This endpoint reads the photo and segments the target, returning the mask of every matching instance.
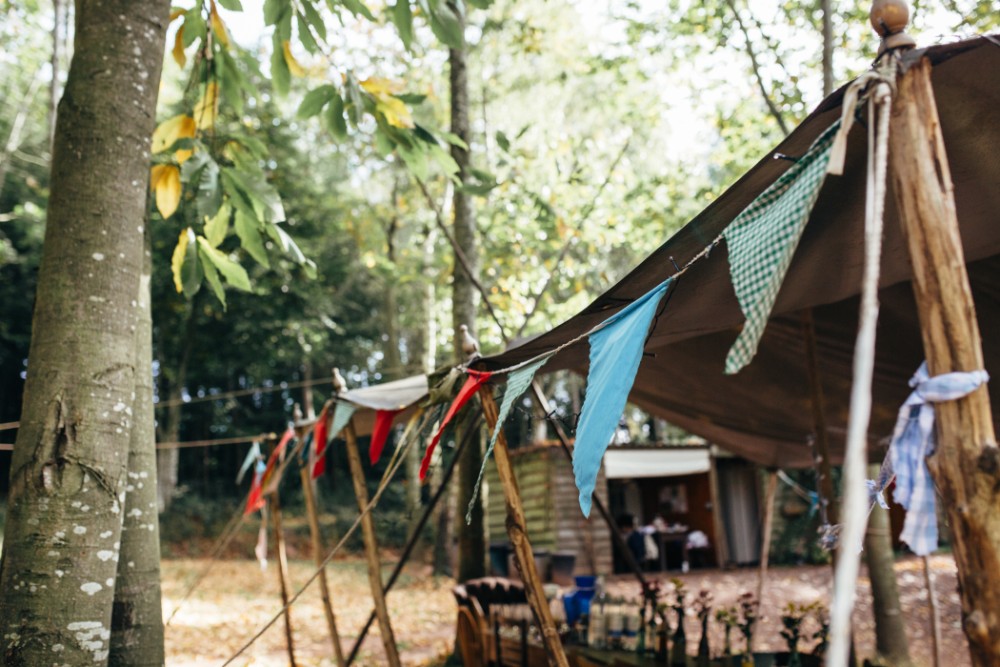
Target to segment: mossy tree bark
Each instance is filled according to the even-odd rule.
[[[75,49],[56,125],[47,225],[37,293],[21,424],[13,454],[4,551],[0,572],[0,652],[7,667],[65,664],[105,665],[109,657],[113,598],[119,556],[135,398],[135,348],[150,151],[169,8],[168,0],[133,2],[129,0],[77,0]]]
[[[457,487],[458,520],[456,528],[458,545],[457,579],[463,581],[484,576],[486,572],[485,526],[482,493],[477,499],[472,510],[470,523],[466,524],[464,514],[472,495],[482,460],[482,445],[476,446],[474,442],[463,454],[458,466]],[[463,140],[467,146],[471,144],[469,113],[468,70],[467,66],[468,48],[464,40],[464,12],[455,7],[455,14],[461,22],[463,38],[462,47],[449,49],[451,108],[451,131]],[[461,339],[457,333],[461,325],[466,325],[471,335],[476,338],[476,314],[478,303],[478,294],[472,278],[456,259],[453,280],[453,323],[456,334],[456,355],[460,362],[466,362]],[[454,235],[457,244],[466,257],[471,271],[477,280],[480,266],[474,210],[471,197],[460,188],[455,188],[453,197]],[[471,163],[469,150],[453,145],[450,151],[459,168],[458,177],[463,184],[467,182]],[[456,429],[456,441],[460,441],[463,435]]]

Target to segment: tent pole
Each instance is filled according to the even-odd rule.
[[[981,340],[960,237],[951,176],[932,86],[930,62],[924,57],[900,76],[890,127],[890,178],[913,269],[912,281],[930,375],[984,369]],[[966,397],[936,404],[937,448],[927,463],[949,515],[962,604],[962,619],[974,666],[1000,665],[1000,513],[996,512],[997,489],[1000,484],[1000,450],[997,446],[988,391],[985,384]]]
[[[649,590],[647,581],[643,574],[639,565],[609,511],[599,496],[595,493],[592,498],[594,505],[608,526],[613,540],[623,557],[627,566],[636,577],[645,593]],[[572,461],[572,454],[567,436],[559,423],[550,417],[550,422],[553,426],[562,449],[567,458]],[[532,382],[532,389],[535,397],[546,416],[552,413],[549,403],[537,382]]]
[[[321,599],[338,667],[343,667],[345,659],[332,605],[326,569],[323,565],[325,551],[323,547],[313,481],[311,475],[311,466],[305,464],[300,467],[300,475],[310,532],[311,545],[315,563],[320,568],[319,579]],[[293,412],[297,440],[302,442],[306,434],[306,427],[300,425],[302,414],[297,404]],[[315,416],[310,395],[304,393],[303,399],[307,409],[306,418],[312,420]]]
[[[371,513],[366,511],[369,501],[369,497],[357,441],[353,416],[344,430],[347,455],[356,497],[359,509],[362,513],[361,525],[370,586],[388,664],[392,667],[402,667],[384,596],[377,542],[374,523]]]
[[[710,466],[709,473],[709,481],[712,506],[713,528],[713,535],[715,542],[716,565],[720,568],[724,567],[729,561],[729,549],[720,502],[720,496],[718,478],[718,471],[715,445],[711,445],[709,455]]]
[[[839,524],[839,505],[834,492],[824,396],[819,367],[814,318],[811,309],[804,309],[800,314],[802,334],[806,353],[806,362],[815,437],[816,451],[819,457],[820,478],[818,484],[821,500],[825,509],[827,522],[834,525]]]
[[[282,604],[285,609],[284,622],[287,650],[291,667],[296,667],[297,663],[295,659],[294,648],[293,629],[289,605],[289,594],[290,584],[288,576],[288,568],[286,548],[284,539],[281,512],[277,488],[270,496],[270,510],[272,521],[272,527],[275,537],[275,547],[277,552],[278,568]]]
[[[759,575],[757,595],[758,604],[763,608],[763,599],[766,583],[770,549],[771,535],[773,524],[774,508],[777,484],[777,473],[776,469],[770,469],[768,473],[765,495],[765,511],[763,521]]]
[[[419,539],[423,529],[448,487],[448,483],[455,469],[460,456],[469,443],[477,433],[479,416],[470,424],[445,471],[437,489],[414,527],[397,563],[384,586],[384,594],[388,593],[396,581]],[[376,617],[376,611],[372,610],[365,624],[362,628],[346,660],[346,665],[351,665],[355,659],[362,643]]]
[[[936,593],[934,583],[934,579],[929,556],[922,556],[924,574],[927,593],[932,634],[933,662],[933,667],[940,667],[941,661],[940,651],[941,639],[939,613]]]
[[[515,553],[515,561],[519,569],[529,603],[538,622],[550,665],[568,667],[568,662],[561,643],[548,602],[545,596],[527,532],[525,515],[505,436],[502,429],[498,432],[494,452],[494,458],[504,494],[507,515],[506,524],[509,537]],[[485,385],[478,390],[487,427],[492,431],[497,427],[498,410],[491,386]]]

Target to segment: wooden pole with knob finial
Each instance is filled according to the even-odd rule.
[[[890,178],[913,269],[913,285],[930,376],[984,368],[981,340],[959,232],[953,187],[931,80],[931,62],[923,57],[899,76],[890,126]],[[937,449],[927,462],[950,521],[962,607],[963,625],[974,667],[1000,665],[1000,512],[996,512],[1000,477],[1000,451],[997,447],[987,385],[982,386],[964,398],[936,404]],[[877,0],[872,6],[871,23],[883,38],[882,52],[912,46],[914,41],[903,33],[909,13],[903,0]]]
[[[504,433],[502,429],[498,432],[493,454],[505,501],[507,532],[514,552],[515,562],[524,585],[526,597],[537,622],[550,665],[568,667],[568,663],[549,604],[545,595],[542,580],[537,568],[527,529],[525,513]],[[498,428],[498,408],[490,385],[483,385],[478,392],[486,425],[490,432]],[[479,347],[464,325],[460,329],[463,336],[462,348],[471,361],[478,355]]]
[[[345,428],[346,452],[359,510],[362,514],[361,519],[362,534],[370,588],[379,625],[382,642],[386,653],[386,663],[392,667],[401,667],[398,650],[386,603],[381,573],[381,566],[378,553],[378,545],[372,513],[368,511],[369,497],[353,419],[352,417]],[[346,383],[336,367],[333,371],[333,381],[335,392],[338,396],[346,392]]]

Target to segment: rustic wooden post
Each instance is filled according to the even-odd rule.
[[[494,450],[494,459],[504,494],[507,518],[506,525],[528,601],[538,622],[550,665],[568,667],[568,662],[537,570],[531,545],[528,537],[525,516],[517,482],[513,470],[504,433],[501,428],[498,434]],[[490,432],[497,428],[498,409],[490,386],[485,385],[478,391],[486,424]]]
[[[289,582],[287,556],[283,532],[282,518],[279,497],[278,484],[270,495],[268,508],[270,512],[272,521],[272,528],[275,538],[275,546],[278,564],[278,572],[282,605],[285,610],[284,617],[284,624],[287,650],[291,667],[297,667],[294,650],[293,624],[291,618],[289,603],[290,596],[289,591],[291,587]],[[271,444],[272,452],[274,445],[273,440]]]
[[[314,560],[319,570],[319,579],[321,599],[338,667],[343,667],[345,663],[343,650],[332,605],[326,569],[324,565],[324,552],[318,516],[318,512],[311,472],[311,466],[306,463],[300,467],[300,475],[310,531],[311,544]],[[296,435],[300,440],[306,436],[305,427],[300,426],[296,419]],[[309,400],[305,399],[309,414],[313,412]],[[313,443],[314,448],[318,445]]]
[[[773,523],[775,499],[778,479],[776,469],[768,470],[767,482],[765,492],[765,502],[761,542],[761,549],[757,597],[759,608],[764,609],[764,595],[766,583]],[[757,637],[762,633],[756,633]]]
[[[371,513],[366,511],[369,503],[369,498],[353,420],[352,417],[344,431],[348,461],[359,509],[362,513],[361,525],[370,586],[388,664],[394,667],[401,667],[400,660],[384,596],[377,540],[374,523]]]
[[[940,620],[935,586],[930,557],[926,555],[922,557],[930,618],[933,656],[932,667],[940,667],[941,661],[941,656],[940,651],[941,643]]]
[[[981,341],[962,248],[951,177],[931,82],[931,63],[925,58],[915,63],[899,77],[890,133],[890,178],[913,269],[913,287],[920,319],[923,344],[931,376],[957,371],[971,371],[984,369]],[[1000,482],[1000,451],[996,444],[988,391],[985,385],[962,399],[936,404],[937,450],[927,462],[950,519],[962,606],[963,625],[974,666],[1000,665],[1000,512],[996,512]],[[908,17],[904,14],[901,25],[887,27],[886,32],[900,34]],[[873,7],[872,24],[885,26]]]

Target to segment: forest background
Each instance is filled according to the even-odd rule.
[[[354,387],[425,372],[455,361],[452,291],[456,259],[441,226],[451,225],[456,166],[447,148],[465,143],[451,133],[448,68],[452,24],[402,17],[398,4],[335,2],[321,17],[296,16],[293,40],[281,40],[283,25],[267,12],[279,2],[180,3],[171,24],[157,112],[160,140],[149,207],[152,250],[153,377],[159,443],[250,438],[285,427],[294,403],[330,397],[329,369],[339,366]],[[501,0],[467,6],[469,166],[462,189],[474,205],[474,234],[461,241],[475,256],[498,323],[481,302],[477,307],[478,337],[485,351],[503,347],[503,335],[526,336],[545,330],[585,306],[761,159],[827,92],[867,68],[876,47],[865,3],[715,0],[700,2]],[[0,444],[13,443],[24,390],[35,290],[47,212],[54,110],[73,50],[73,3],[8,0],[0,6]],[[232,482],[246,449],[246,444],[162,450],[157,456],[166,553],[198,553],[222,526],[245,489]],[[225,178],[213,193],[198,187],[209,157],[222,155],[234,163],[269,210],[282,210],[281,228],[263,215],[260,234],[241,229],[237,209],[232,233],[204,226],[207,200],[222,200]],[[933,0],[913,4],[913,35],[924,45],[994,30],[1000,18],[989,1]],[[392,486],[378,519],[386,545],[400,544],[420,496],[411,465],[408,483]],[[218,89],[194,76],[196,16],[204,13],[224,55]],[[320,486],[326,505],[345,523],[356,515],[340,460]],[[583,388],[575,378],[556,376],[545,387],[569,420]],[[435,149],[413,152],[393,131],[432,133]],[[352,101],[329,95],[329,81],[359,94],[353,108],[370,107],[370,117],[351,118]],[[0,494],[7,491],[10,451],[0,451]],[[654,436],[639,413],[630,415],[635,438]],[[196,118],[191,134],[168,123],[186,113]],[[533,417],[528,407],[518,416],[521,432],[531,432]],[[212,123],[203,123],[191,109],[210,109]],[[195,230],[214,250],[193,241]]]

